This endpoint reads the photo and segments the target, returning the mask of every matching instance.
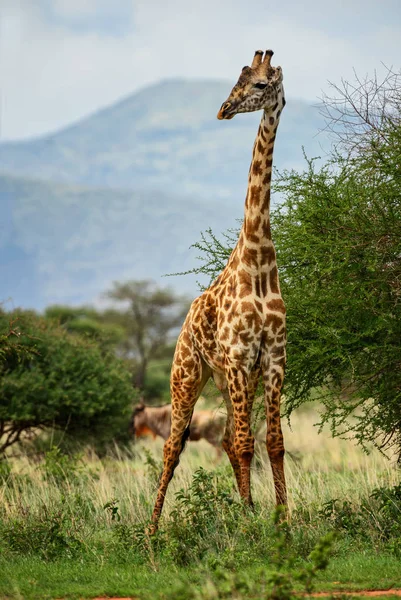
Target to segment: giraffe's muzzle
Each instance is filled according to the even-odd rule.
[[[232,119],[235,115],[235,107],[230,102],[227,102],[223,103],[216,117],[220,120],[227,119]]]

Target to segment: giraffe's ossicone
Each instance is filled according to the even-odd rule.
[[[250,466],[254,451],[254,440],[250,424],[252,406],[257,385],[261,377],[263,383],[267,424],[266,444],[272,468],[277,504],[286,505],[286,486],[284,472],[284,446],[280,420],[280,396],[284,376],[286,335],[285,308],[280,291],[275,249],[271,238],[270,215],[270,196],[273,150],[279,119],[285,103],[281,67],[271,67],[272,50],[264,52],[257,50],[251,66],[244,67],[236,84],[218,112],[218,120],[231,119],[238,113],[262,110],[262,118],[255,141],[249,174],[244,220],[238,241],[224,270],[209,288],[192,303],[178,339],[171,372],[172,419],[170,436],[164,445],[164,465],[152,518],[151,532],[156,531],[168,485],[186,440],[195,404],[207,380],[212,377],[224,397],[227,408],[227,420],[223,442],[223,446],[233,467],[240,494],[246,503],[252,505],[250,482]]]

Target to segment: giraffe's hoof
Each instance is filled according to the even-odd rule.
[[[152,523],[147,527],[145,531],[148,536],[152,536],[155,535],[158,529],[158,524],[154,523]]]

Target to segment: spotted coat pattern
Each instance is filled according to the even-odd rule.
[[[277,504],[286,505],[286,487],[283,462],[284,444],[280,421],[280,395],[284,376],[286,335],[285,308],[280,291],[275,249],[271,238],[270,217],[270,192],[273,150],[279,119],[285,103],[281,68],[270,66],[272,51],[256,51],[251,67],[244,67],[237,83],[218,113],[218,119],[231,119],[236,113],[263,110],[262,118],[255,141],[249,173],[244,222],[236,245],[224,270],[209,288],[192,303],[178,339],[171,374],[172,423],[170,436],[164,445],[164,465],[152,518],[151,533],[156,530],[168,485],[184,445],[195,404],[207,380],[212,377],[225,400],[228,416],[222,445],[233,467],[240,494],[246,504],[252,505],[250,482],[250,466],[254,451],[254,438],[249,424],[255,392],[259,379],[263,380],[267,425],[266,444],[271,463]]]

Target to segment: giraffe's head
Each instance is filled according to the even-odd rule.
[[[251,112],[263,109],[267,111],[279,109],[281,111],[285,103],[283,86],[282,83],[283,77],[281,67],[272,67],[270,63],[274,51],[268,50],[264,53],[260,50],[256,50],[253,60],[252,65],[243,67],[241,74],[237,82],[226,101],[222,105],[217,116],[218,119],[231,119],[238,113]]]

